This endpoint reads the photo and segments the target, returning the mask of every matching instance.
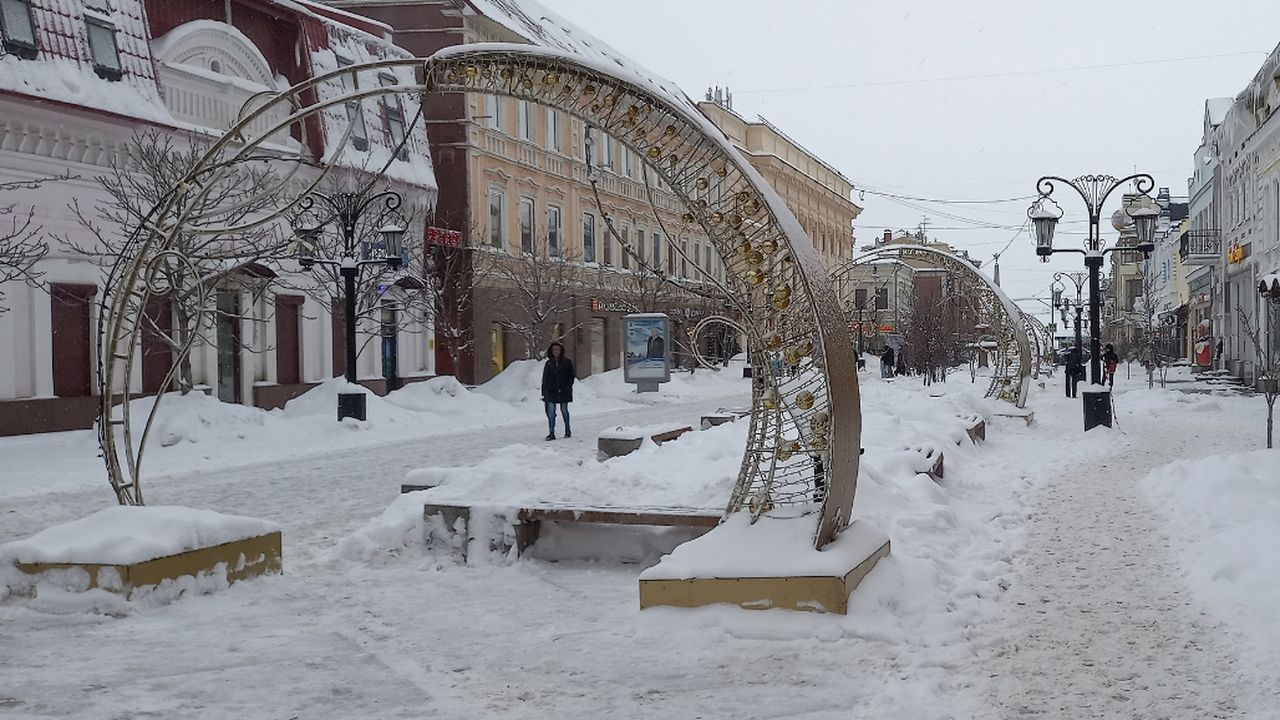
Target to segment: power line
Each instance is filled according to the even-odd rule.
[[[756,94],[863,88],[870,87],[918,84],[1050,74],[1164,64],[1251,55],[1268,55],[1262,51],[1241,52],[1152,60],[1144,60],[1121,63],[1086,65],[1073,67],[977,74],[915,79],[883,81],[817,86],[782,88],[769,88],[753,90],[735,90],[735,94]]]

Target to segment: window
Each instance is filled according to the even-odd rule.
[[[855,308],[861,310],[866,308],[867,304],[867,297],[868,293],[866,288],[855,288]]]
[[[619,143],[620,167],[620,174],[628,178],[634,178],[634,173],[632,158],[632,154],[627,146]]]
[[[561,254],[561,212],[559,207],[549,206],[547,210],[547,252],[549,257],[559,257]]]
[[[398,148],[396,152],[396,159],[403,161],[408,161],[408,148],[404,145],[405,135],[405,124],[403,112],[398,95],[393,94],[384,94],[382,103],[393,152]],[[385,87],[397,84],[395,76],[380,73],[379,78],[381,85]]]
[[[601,241],[601,263],[606,266],[613,266],[613,247],[614,243],[612,235],[608,230],[606,223]]]
[[[629,247],[631,243],[630,236],[630,227],[624,225],[619,229],[621,244],[619,256],[620,262],[621,269],[630,269],[630,256]]]
[[[712,245],[709,243],[707,244],[704,256],[704,267],[708,275],[712,275],[713,265]]]
[[[85,20],[88,33],[89,48],[95,72],[98,76],[111,81],[118,81],[122,76],[122,67],[116,41],[116,28],[110,23],[97,17],[86,15]]]
[[[494,95],[485,95],[485,118],[487,127],[501,131],[505,131],[505,99]]]
[[[680,276],[685,278],[689,277],[688,259],[688,243],[687,239],[682,238],[680,242]]]
[[[496,248],[505,248],[505,241],[506,237],[505,226],[506,194],[503,188],[490,188],[489,193],[489,244]]]
[[[533,221],[534,215],[534,199],[525,197],[519,200],[518,215],[521,249],[522,253],[533,254],[535,250],[535,245]]]
[[[536,142],[536,131],[535,108],[534,104],[528,101],[521,100],[518,104],[518,132],[521,139],[532,142]]]
[[[662,254],[660,234],[657,232],[652,233],[652,260],[653,270],[660,273],[662,268]]]
[[[589,214],[583,214],[583,234],[582,238],[583,256],[583,261],[587,263],[592,263],[596,262],[595,244],[595,217]]]
[[[647,229],[640,227],[636,227],[636,239],[635,254],[637,262],[637,269],[642,269],[649,256],[646,253],[647,241]]]
[[[886,287],[876,288],[876,295],[875,306],[877,310],[886,310],[888,307],[888,288]]]
[[[699,268],[701,264],[702,243],[696,242],[693,247],[693,254],[692,265],[695,270]]]
[[[676,248],[675,243],[669,241],[666,248],[667,252],[666,272],[670,275],[675,275],[677,269],[676,256]]]
[[[547,108],[546,123],[546,146],[551,150],[558,152],[563,152],[563,130],[561,116],[558,111],[552,108]]]
[[[350,128],[350,137],[352,145],[356,150],[365,151],[369,148],[367,129],[361,103],[357,100],[353,100],[346,103],[346,112]],[[353,76],[345,73],[341,78],[344,94],[351,92],[355,86],[355,80]],[[342,56],[338,56],[337,61],[340,69],[353,64],[351,60]]]
[[[600,148],[599,162],[599,166],[610,171],[614,171],[614,154],[613,150],[614,144],[612,138],[602,132],[598,133],[598,144]]]
[[[4,51],[26,59],[35,59],[38,53],[38,46],[32,17],[30,0],[0,0],[0,37]]]

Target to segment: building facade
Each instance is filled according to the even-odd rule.
[[[1274,308],[1260,298],[1257,287],[1260,278],[1280,269],[1280,113],[1280,45],[1267,58],[1250,82],[1233,100],[1212,130],[1207,144],[1214,168],[1213,209],[1208,222],[1216,221],[1221,243],[1214,286],[1212,324],[1222,345],[1222,356],[1214,361],[1222,368],[1252,384],[1260,354],[1250,337],[1249,326],[1261,329],[1260,344],[1274,348],[1280,344],[1273,317]]]
[[[197,151],[234,124],[250,95],[281,90],[347,63],[408,56],[390,44],[386,26],[307,2],[160,0],[22,0],[6,3],[0,22],[5,51],[0,60],[0,205],[31,221],[49,250],[34,268],[39,281],[4,283],[5,311],[0,322],[0,435],[89,427],[97,411],[97,321],[107,263],[126,229],[107,217],[121,198],[108,192],[100,178],[148,184],[132,160],[144,150],[172,149],[173,157]],[[191,356],[190,383],[224,400],[272,408],[342,371],[345,361],[341,334],[322,286],[291,261],[263,253],[226,261],[219,269],[208,302],[192,325],[202,337]],[[311,120],[305,143],[300,132],[280,132],[264,146],[272,152],[317,160],[341,153],[335,163],[357,177],[392,151],[395,117],[416,114],[416,97],[363,102]],[[135,396],[155,392],[172,363],[178,309],[166,297],[155,297],[146,310],[152,333],[140,343],[128,391]],[[372,352],[360,355],[360,377],[382,387],[386,369],[398,377],[431,374],[428,325],[407,318],[393,330],[405,339],[392,369]],[[436,191],[424,132],[419,131],[385,181],[419,203],[432,205]],[[336,144],[355,118],[361,122],[364,149]],[[360,346],[377,337],[380,325],[362,320]],[[315,92],[335,96],[346,91],[337,79]],[[265,203],[256,212],[270,214],[274,208]]]

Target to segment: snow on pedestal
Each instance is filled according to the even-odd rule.
[[[140,589],[185,584],[207,591],[255,576],[281,572],[281,534],[278,524],[263,520],[183,507],[118,506],[107,508],[79,520],[50,527],[26,539],[0,545],[0,572],[11,566],[22,572],[0,574],[0,594],[35,595],[43,585],[72,593],[100,589],[130,597]]]
[[[707,534],[683,544],[640,576],[640,608],[659,606],[698,607],[724,602],[750,609],[780,608],[845,614],[849,595],[880,559],[888,555],[891,546],[885,533],[866,519],[853,522],[822,550],[812,548],[818,515],[785,516],[781,514],[765,515],[752,524],[748,513],[736,513]]]

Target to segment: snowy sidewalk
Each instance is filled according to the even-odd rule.
[[[1004,604],[1003,630],[1010,634],[991,662],[995,702],[1006,718],[1219,718],[1254,717],[1241,710],[1266,706],[1262,683],[1240,660],[1240,643],[1189,586],[1165,517],[1150,501],[1139,484],[1152,467],[1203,453],[1205,426],[1146,416],[1118,416],[1125,441],[1106,455],[1069,466],[1027,499],[1025,535],[1018,548],[1015,579]],[[1216,451],[1244,450],[1256,446],[1256,439],[1223,436],[1211,443]]]

